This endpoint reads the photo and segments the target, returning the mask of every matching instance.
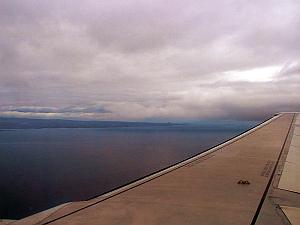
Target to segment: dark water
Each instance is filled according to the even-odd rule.
[[[207,122],[196,125],[184,125],[164,127],[119,128],[89,129],[38,129],[16,130],[0,130],[0,218],[18,219],[65,202],[83,200],[99,195],[112,189],[175,163],[205,150],[234,136],[257,124],[253,122],[217,123]]]

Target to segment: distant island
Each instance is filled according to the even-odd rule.
[[[10,118],[0,117],[0,129],[31,129],[54,128],[102,128],[125,127],[133,127],[166,126],[179,125],[174,123],[163,123],[141,122],[137,122],[115,121],[80,121],[74,120],[52,119],[40,119],[18,118]]]

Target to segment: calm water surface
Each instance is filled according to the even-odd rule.
[[[18,219],[65,202],[83,200],[99,195],[112,189],[199,153],[240,133],[256,125],[259,122],[240,122],[230,123],[205,122],[195,125],[181,125],[165,127],[117,128],[92,129],[88,128],[82,129],[43,129],[11,130],[0,130],[0,218]]]

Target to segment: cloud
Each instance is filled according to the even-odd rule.
[[[3,107],[0,106],[0,114],[4,115],[8,115],[20,117],[24,116],[27,117],[36,117],[41,118],[45,117],[49,118],[75,118],[79,116],[82,117],[87,117],[84,119],[88,119],[88,117],[94,117],[100,114],[108,114],[112,112],[108,110],[101,106],[89,106],[85,107],[73,106],[64,107],[60,108],[52,107],[37,107],[33,106],[21,107],[13,107],[9,106]]]
[[[300,69],[300,29],[299,0],[226,1],[198,1],[194,0],[182,1],[177,0],[169,1],[156,0],[152,1],[129,0],[122,2],[116,0],[106,1],[88,0],[84,2],[75,0],[62,1],[2,0],[0,4],[0,109],[0,115],[52,117],[91,119],[142,120],[152,118],[171,120],[183,119],[228,118],[248,119],[263,118],[277,111],[300,110]]]
[[[94,107],[65,107],[61,108],[45,107],[18,107],[14,108],[10,107],[2,108],[3,111],[19,112],[24,113],[109,113],[111,112],[102,107],[98,106]]]

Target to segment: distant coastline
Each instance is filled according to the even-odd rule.
[[[79,121],[75,120],[53,119],[40,119],[18,118],[10,118],[0,117],[0,130],[19,129],[32,129],[55,128],[105,128],[138,127],[147,127],[170,126],[179,125],[181,124],[167,122],[167,123],[140,122],[116,121]]]

